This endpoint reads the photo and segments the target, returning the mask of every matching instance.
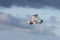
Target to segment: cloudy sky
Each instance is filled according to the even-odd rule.
[[[44,17],[47,17],[45,15],[49,16],[48,15],[51,15],[52,14],[52,15],[58,15],[58,16],[60,15],[59,13],[60,13],[60,10],[59,9],[60,9],[60,0],[0,0],[0,11],[6,12],[6,13],[11,13],[13,16],[22,17],[22,16],[25,17],[26,15],[30,15],[31,14],[33,15],[33,14],[39,14],[39,16],[43,17],[44,16]],[[47,15],[48,14],[48,15]]]
[[[40,8],[45,6],[49,6],[59,8],[60,6],[60,0],[0,0],[0,6],[7,7],[11,7],[13,5],[24,7],[27,6],[32,7],[35,8],[33,7]]]
[[[19,39],[26,40],[30,40],[28,39],[33,40],[41,40],[39,39],[44,40],[45,39],[46,40],[50,40],[48,39],[55,40],[59,40],[60,38],[60,0],[0,0],[0,14],[1,12],[7,15],[5,16],[3,15],[1,16],[0,21],[0,30],[3,29],[3,30],[6,29],[14,30],[14,31],[18,30],[19,32],[12,32],[7,30],[8,31],[0,31],[0,36],[1,34],[0,39],[1,40],[10,40],[8,39],[13,40],[18,40],[16,39],[21,40]],[[26,24],[27,19],[30,17],[32,17],[30,16],[34,14],[39,14],[39,17],[44,20],[44,23],[40,25],[32,25],[32,26],[28,24]],[[4,23],[1,23],[1,18],[3,19],[7,19],[2,22]],[[10,16],[7,14],[12,14]],[[26,34],[25,30],[26,31],[28,32]],[[19,31],[23,31],[25,32],[21,32]],[[24,29],[21,29],[22,28]],[[40,32],[41,31],[43,32]],[[33,33],[30,33],[31,32]]]

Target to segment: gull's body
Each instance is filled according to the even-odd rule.
[[[35,24],[42,23],[44,21],[39,19],[38,18],[38,14],[36,14],[32,16],[30,21],[27,22],[30,24]]]

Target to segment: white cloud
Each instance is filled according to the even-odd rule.
[[[7,19],[6,20],[12,20],[8,22],[6,21],[7,22],[6,25],[4,24],[5,26],[3,28],[6,27],[6,29],[12,30],[17,32],[17,31],[24,31],[25,32],[26,31],[26,32],[39,33],[40,34],[41,33],[42,37],[45,35],[47,40],[47,37],[52,39],[51,40],[54,40],[54,38],[56,38],[57,37],[57,39],[59,38],[57,36],[59,36],[60,35],[60,31],[59,30],[60,29],[59,26],[60,26],[60,21],[58,21],[60,16],[59,16],[60,14],[59,13],[60,13],[60,11],[56,9],[53,9],[53,8],[42,8],[43,9],[21,8],[20,6],[18,9],[17,7],[12,7],[12,8],[9,8],[4,10],[0,10],[3,11],[4,13],[7,13],[7,14],[5,14],[5,15],[1,16],[1,18]],[[28,15],[29,13],[32,13],[30,15],[35,14],[35,13],[38,13],[40,18],[41,17],[44,20],[44,23],[40,25],[40,24],[37,24],[37,25],[30,25],[24,22],[26,22],[27,18],[25,16]],[[9,16],[9,15],[7,15],[7,14],[11,13],[12,15],[14,15],[14,16]],[[15,18],[14,16],[16,16],[16,14],[19,16],[19,18],[17,18],[17,17]],[[55,17],[56,19],[53,18]],[[43,33],[44,35],[42,35]],[[49,35],[48,37],[47,35]],[[33,36],[33,37],[36,38]],[[22,16],[20,17],[20,16]],[[53,21],[55,21],[53,22]],[[28,11],[28,12],[27,11]],[[13,13],[13,14],[12,13]],[[24,17],[23,16],[24,16]],[[23,17],[23,18],[22,18]],[[2,24],[3,25],[3,24]],[[8,26],[7,26],[8,25]],[[59,28],[59,29],[58,28]],[[29,34],[28,34],[29,35]],[[45,34],[46,34],[46,35]],[[51,36],[50,36],[51,35]],[[54,35],[54,36],[53,35]],[[55,35],[56,35],[56,36]],[[39,36],[40,37],[40,36]],[[50,37],[49,36],[50,36]],[[55,37],[54,37],[55,36]],[[53,38],[52,38],[53,37]]]

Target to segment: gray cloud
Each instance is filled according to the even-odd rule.
[[[55,7],[56,8],[60,8],[60,0],[0,0],[0,6],[7,7],[11,7],[13,5],[25,7],[26,6],[32,7],[39,8],[47,6]]]
[[[20,28],[30,29],[34,28],[29,25],[23,22],[27,22],[23,19],[21,18],[16,18],[9,14],[5,14],[4,12],[0,12],[0,25],[2,23],[8,25]],[[26,19],[26,18],[25,17],[25,19]],[[28,28],[28,26],[29,26],[29,27]]]
[[[28,21],[26,19],[27,19],[27,17],[26,18],[24,17],[24,18],[16,18],[9,14],[7,14],[3,12],[0,12],[0,32],[2,30],[8,29],[8,30],[13,30],[13,31],[16,31],[17,30],[17,31],[27,31],[27,32],[31,32],[31,33],[39,33],[40,34],[40,33],[44,35],[50,35],[51,34],[53,35],[53,34],[55,35],[55,33],[54,32],[56,32],[58,34],[59,33],[60,36],[59,30],[60,30],[60,29],[56,23],[58,22],[56,21],[56,17],[52,16],[50,17],[50,19],[47,20],[44,20],[44,23],[42,25],[39,24],[39,25],[30,25],[26,23]],[[59,23],[59,26],[60,26],[60,23]],[[54,25],[55,22],[55,25]],[[58,29],[59,28],[59,30]],[[49,21],[48,20],[49,20]],[[47,21],[48,21],[48,22]],[[56,31],[57,30],[57,31]]]

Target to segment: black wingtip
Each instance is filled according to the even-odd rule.
[[[43,23],[43,21],[42,19],[41,22],[38,23]]]

